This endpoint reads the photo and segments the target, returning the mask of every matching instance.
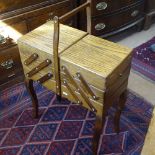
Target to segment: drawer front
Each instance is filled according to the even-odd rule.
[[[4,83],[16,77],[17,77],[17,76],[22,74],[22,67],[19,54],[17,45],[12,47],[2,51],[0,51],[0,72],[2,76],[0,78],[0,84]]]
[[[60,5],[55,5],[54,7],[54,5],[50,7],[43,9],[38,13],[39,12],[35,12],[34,16],[33,17],[28,19],[27,21],[28,23],[28,27],[30,31],[40,26],[46,22],[53,19],[55,15],[56,16],[61,16],[66,13],[70,11],[71,9],[72,11],[72,6],[70,2],[68,1],[65,2],[67,3],[63,3]],[[67,24],[71,25],[74,23],[72,22],[74,21],[70,20],[66,22]]]
[[[146,6],[145,9],[147,13],[148,11],[148,13],[155,10],[155,1],[153,0],[147,0],[146,2]]]
[[[128,1],[124,0],[116,0],[118,1],[114,0],[116,1],[112,0],[95,0],[94,2],[93,0],[93,5],[91,6],[93,6],[92,10],[93,16],[97,16],[98,15],[111,13],[121,9],[130,6],[128,5],[133,5],[135,3],[140,2],[145,0],[126,0]]]
[[[92,34],[97,35],[101,35],[103,34],[117,29],[128,24],[142,16],[143,14],[144,5],[142,4],[137,6],[136,6],[125,11],[123,11],[117,14],[114,14],[110,16],[102,16],[102,17],[100,16],[96,18],[93,18],[92,21]]]

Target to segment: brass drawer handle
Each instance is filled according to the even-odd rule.
[[[14,61],[12,59],[8,59],[10,60],[7,60],[1,63],[1,67],[3,67],[4,69],[8,69],[7,70],[12,68],[14,64]]]
[[[136,17],[139,13],[139,11],[138,10],[134,10],[131,14],[132,17]]]
[[[96,8],[98,11],[105,10],[108,6],[106,2],[101,2],[97,4],[96,7]]]
[[[100,23],[96,25],[95,28],[97,31],[103,30],[106,26],[104,23]]]

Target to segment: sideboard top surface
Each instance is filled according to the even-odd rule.
[[[16,10],[31,6],[36,5],[41,5],[39,4],[46,5],[51,3],[55,3],[63,0],[1,0],[0,3],[0,14],[5,13]]]

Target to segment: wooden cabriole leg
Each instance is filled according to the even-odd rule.
[[[57,101],[60,103],[62,99],[63,98],[59,95],[56,95]]]
[[[108,97],[106,95],[108,94],[105,94],[104,104],[103,108],[102,115],[100,114],[99,116],[97,113],[96,119],[94,131],[93,144],[93,154],[96,155],[97,155],[98,151],[99,144],[100,140],[100,137],[102,133],[105,123],[107,114],[109,109],[112,104],[113,103],[108,101]]]
[[[31,80],[26,79],[25,82],[26,87],[31,98],[33,109],[33,116],[34,118],[38,118],[38,101],[36,93],[33,86],[33,80],[29,79]]]
[[[97,116],[96,117],[95,126],[94,130],[93,143],[93,154],[96,155],[97,155],[98,148],[101,134],[102,134],[103,125],[103,121],[101,117]]]
[[[117,110],[115,114],[114,121],[115,125],[115,129],[116,133],[118,133],[119,135],[120,129],[120,117],[123,109],[124,109],[127,97],[127,90],[125,90],[120,96],[118,102]]]
[[[105,93],[104,104],[103,109],[102,116],[97,114],[96,118],[95,127],[95,131],[93,139],[93,154],[96,155],[97,155],[98,148],[101,134],[102,134],[103,128],[105,124],[106,118],[108,111],[113,104],[114,100],[116,101],[117,97],[116,96],[118,95],[114,96],[109,96],[108,92],[106,95]],[[119,96],[119,100],[117,104],[117,110],[115,114],[114,121],[115,130],[118,134],[120,130],[119,123],[120,125],[120,119],[121,113],[125,105],[127,97],[127,90],[126,90]]]

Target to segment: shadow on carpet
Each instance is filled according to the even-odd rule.
[[[32,111],[30,99],[25,89],[25,87],[22,83],[3,91],[0,95],[0,155],[71,155],[92,155],[92,139],[95,116],[93,113],[82,107],[71,103],[67,100],[63,99],[61,104],[56,102],[55,96],[56,95],[37,84],[35,86],[39,100],[40,109],[39,111],[40,115],[38,119],[32,119]],[[119,135],[116,134],[113,129],[113,116],[115,109],[113,108],[109,111],[109,115],[106,120],[105,126],[100,140],[99,155],[135,155],[139,155],[143,146],[144,141],[152,114],[153,106],[133,93],[129,92],[127,102],[124,110],[122,114],[120,123],[121,131]]]
[[[139,46],[134,49],[133,52],[132,67],[133,71],[134,71],[142,76],[142,77],[147,78],[147,79],[152,81],[155,82],[155,50],[154,53],[151,49],[151,46],[154,45],[154,51],[155,49],[155,37],[153,37],[153,38]]]

